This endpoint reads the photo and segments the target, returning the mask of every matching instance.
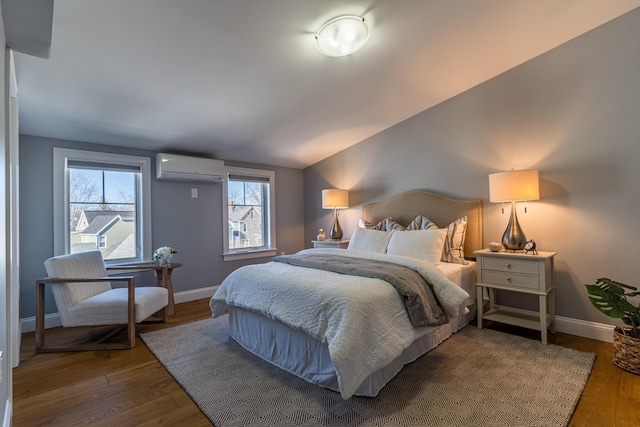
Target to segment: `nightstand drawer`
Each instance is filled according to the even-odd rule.
[[[504,258],[482,257],[482,268],[485,269],[526,274],[538,274],[538,262],[535,260],[521,260],[508,258]]]
[[[484,283],[500,285],[513,288],[532,289],[539,289],[539,275],[531,275],[517,274],[488,270],[481,270],[481,282]]]
[[[348,248],[349,242],[349,240],[327,240],[321,241],[316,240],[312,241],[314,248],[335,248],[344,249]]]

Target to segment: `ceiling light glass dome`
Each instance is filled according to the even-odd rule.
[[[369,29],[363,17],[352,15],[343,15],[332,19],[325,23],[315,35],[317,47],[321,53],[333,57],[347,56],[362,48],[369,38]]]

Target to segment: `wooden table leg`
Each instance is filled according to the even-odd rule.
[[[168,305],[166,309],[166,313],[169,317],[175,313],[175,306],[173,290],[172,283],[172,272],[173,268],[169,266],[156,270],[158,286],[161,286],[168,290]]]

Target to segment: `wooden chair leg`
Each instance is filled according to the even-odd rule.
[[[128,283],[128,313],[127,336],[127,341],[129,348],[133,348],[135,345],[136,336],[135,323],[135,278],[131,278],[131,279]]]
[[[45,282],[36,282],[36,319],[35,342],[35,348],[36,352],[44,347],[44,334],[45,326],[44,322],[45,312],[44,292]]]

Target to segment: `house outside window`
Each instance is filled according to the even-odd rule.
[[[150,159],[144,157],[66,149],[54,148],[54,245],[56,255],[96,250],[100,250],[106,263],[117,263],[150,260],[151,256],[150,171]]]
[[[227,167],[228,178],[224,187],[223,195],[225,208],[223,217],[226,228],[224,235],[224,260],[228,260],[272,256],[276,254],[275,237],[275,173],[271,171],[243,168]]]

